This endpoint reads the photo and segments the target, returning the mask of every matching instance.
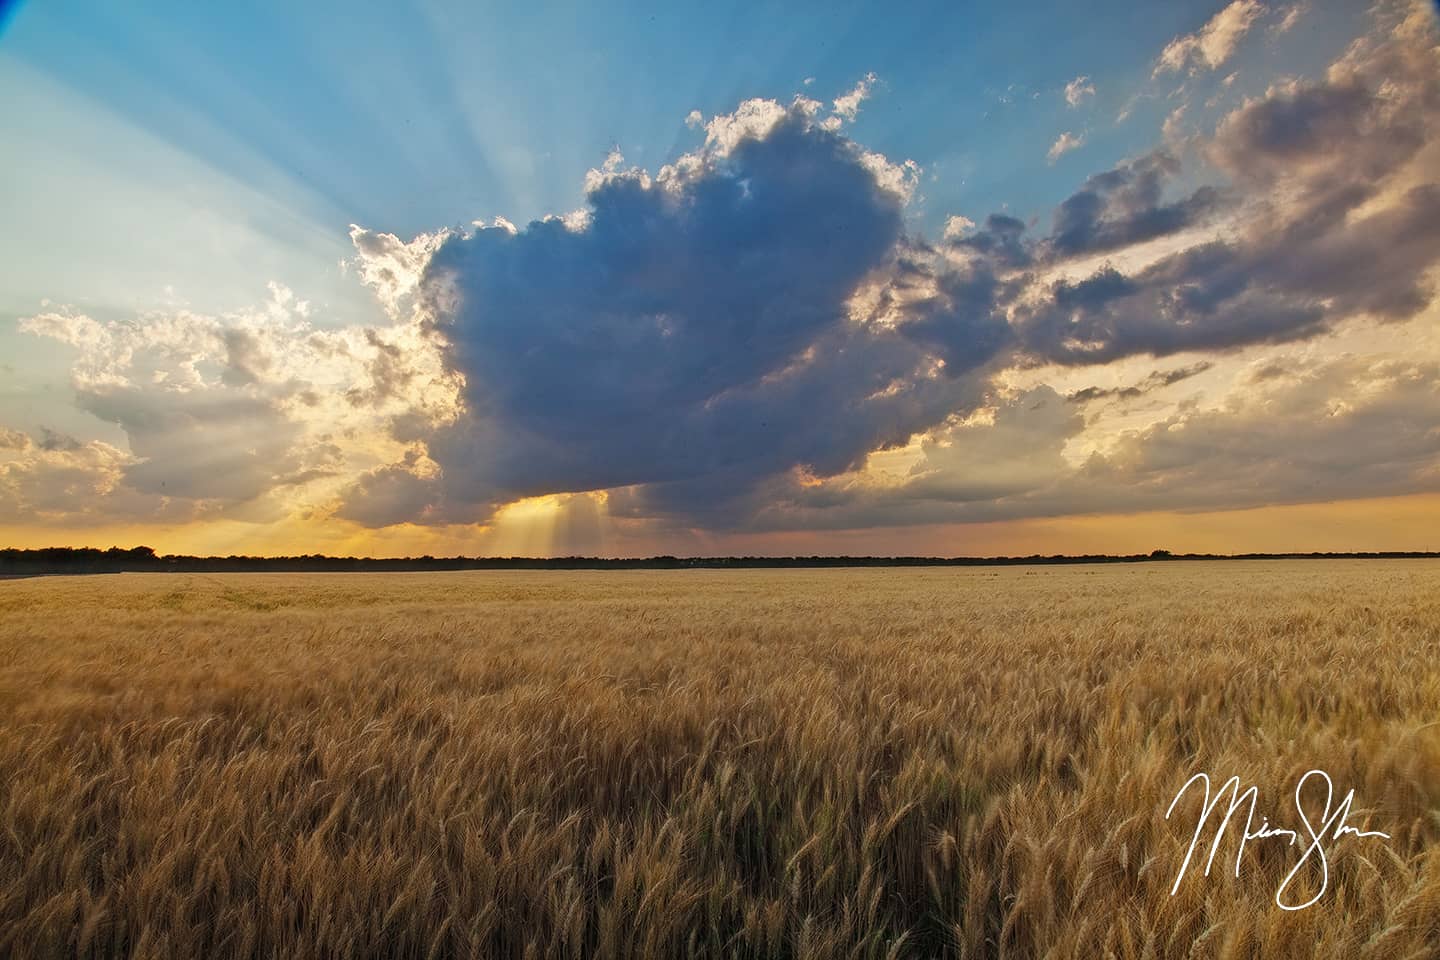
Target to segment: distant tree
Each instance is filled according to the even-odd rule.
[[[1170,550],[1156,549],[1151,552],[1149,556],[1151,560],[1166,560],[1174,558]]]

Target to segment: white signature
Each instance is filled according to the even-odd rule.
[[[1292,911],[1305,909],[1319,900],[1329,885],[1328,861],[1324,845],[1327,839],[1338,840],[1347,834],[1362,837],[1390,838],[1386,832],[1361,830],[1346,824],[1354,797],[1354,789],[1349,790],[1333,811],[1334,788],[1329,774],[1314,768],[1301,777],[1295,788],[1295,808],[1309,840],[1299,860],[1281,882],[1275,894],[1275,902],[1281,909]],[[1175,894],[1189,866],[1205,825],[1226,794],[1230,793],[1229,805],[1216,831],[1204,872],[1208,875],[1233,814],[1248,800],[1250,805],[1235,860],[1235,877],[1239,877],[1241,860],[1247,841],[1283,837],[1291,847],[1302,843],[1300,831],[1270,825],[1268,818],[1262,817],[1258,827],[1254,826],[1258,788],[1253,785],[1241,792],[1239,776],[1231,776],[1211,799],[1211,780],[1206,773],[1196,773],[1177,792],[1166,813],[1167,821],[1182,798],[1196,782],[1204,786],[1204,805],[1188,850],[1172,887],[1171,896]],[[1312,856],[1318,856],[1322,877],[1319,889],[1310,899],[1302,903],[1287,903],[1285,892]],[[1314,776],[1324,781],[1325,799],[1318,826],[1311,821],[1300,798],[1306,784]]]

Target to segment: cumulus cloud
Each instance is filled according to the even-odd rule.
[[[321,329],[309,321],[309,305],[273,284],[270,301],[260,307],[218,317],[185,311],[106,323],[72,311],[53,311],[21,320],[22,331],[56,339],[76,349],[71,381],[78,407],[124,430],[128,450],[80,442],[45,431],[26,445],[37,455],[11,469],[17,498],[29,481],[62,470],[68,478],[90,471],[87,514],[153,516],[161,505],[170,517],[221,512],[258,519],[273,515],[276,504],[261,510],[260,502],[341,473],[347,461],[360,464],[386,450],[387,420],[404,415],[425,420],[444,416],[446,380],[437,352],[416,324],[379,331],[362,328]],[[395,255],[405,244],[373,242],[362,232],[358,243],[361,275],[375,278],[383,300],[396,288]],[[363,262],[371,254],[381,263]]]
[[[1088,76],[1080,75],[1065,85],[1064,92],[1064,97],[1070,108],[1077,108],[1088,98],[1092,98],[1095,94],[1095,86]]]
[[[797,482],[810,508],[854,478],[872,452],[920,438],[930,479],[907,486],[907,495],[932,501],[1037,479],[1057,461],[1014,453],[1051,428],[1062,445],[1079,428],[1075,406],[1053,391],[1027,398],[1036,411],[997,407],[992,420],[971,418],[986,403],[988,376],[1003,365],[1048,362],[1072,366],[1299,340],[1360,314],[1404,319],[1429,302],[1424,273],[1436,260],[1437,188],[1421,182],[1378,206],[1364,206],[1423,142],[1430,123],[1422,34],[1359,44],[1321,81],[1276,88],[1230,113],[1201,151],[1230,182],[1176,191],[1184,173],[1177,155],[1163,147],[1091,177],[1055,211],[1049,235],[1030,237],[1026,223],[1004,214],[952,221],[938,245],[905,229],[905,167],[864,149],[831,128],[813,100],[751,101],[706,123],[706,145],[652,174],[613,157],[587,181],[586,214],[578,227],[546,219],[517,230],[486,227],[443,238],[424,267],[413,294],[463,391],[460,415],[417,437],[425,455],[375,467],[349,490],[341,513],[363,523],[483,521],[508,501],[543,494],[611,490],[611,515],[666,518],[700,526],[742,526],[770,515]],[[1210,227],[1213,235],[1181,242],[1132,267],[1109,263],[1082,275],[1053,275],[1058,265],[1180,237]],[[1113,392],[1121,399],[1164,388],[1208,368],[1200,359]],[[947,476],[960,468],[950,449],[970,451],[970,478]],[[984,475],[986,459],[1003,467]]]
[[[413,515],[419,489],[431,489],[424,516],[482,520],[505,501],[538,494],[642,485],[640,496],[655,510],[694,516],[713,511],[768,476],[802,466],[823,475],[849,469],[878,447],[901,444],[964,404],[966,392],[955,375],[991,359],[998,338],[953,345],[952,364],[943,372],[917,329],[949,305],[945,291],[932,291],[926,306],[908,305],[898,327],[854,318],[851,299],[865,282],[896,269],[906,195],[885,173],[891,166],[825,127],[804,104],[750,103],[709,123],[706,147],[657,173],[615,170],[589,182],[587,226],[578,231],[540,220],[515,233],[484,228],[450,238],[437,249],[420,284],[449,365],[463,378],[466,416],[428,437],[429,455],[440,467],[433,480],[379,472],[354,489],[344,515],[370,522]]]
[[[1201,68],[1214,70],[1228,61],[1241,41],[1265,10],[1264,6],[1257,0],[1235,0],[1215,15],[1197,32],[1175,38],[1165,47],[1155,65],[1153,73],[1156,77],[1165,73],[1186,70],[1193,72]]]
[[[1053,164],[1064,154],[1083,146],[1085,139],[1084,134],[1076,135],[1069,131],[1063,131],[1047,152],[1047,159],[1049,163]]]

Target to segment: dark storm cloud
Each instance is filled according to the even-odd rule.
[[[771,129],[706,158],[702,167],[653,181],[639,173],[613,174],[591,187],[588,222],[578,230],[557,220],[535,222],[518,232],[496,227],[450,238],[437,250],[422,281],[452,368],[464,375],[467,416],[429,439],[429,454],[443,469],[442,514],[483,515],[489,505],[528,495],[645,484],[641,498],[655,511],[696,516],[719,513],[762,479],[800,466],[823,476],[853,468],[873,449],[902,443],[964,405],[973,391],[954,374],[980,366],[996,354],[1009,331],[1002,319],[975,318],[963,283],[932,295],[930,311],[912,307],[899,328],[853,321],[847,304],[865,281],[900,266],[903,198],[884,184],[856,145],[793,109]],[[382,504],[393,499],[397,515],[413,510],[413,488],[378,473],[357,491],[345,515],[372,522],[390,515]],[[940,374],[926,343],[947,337],[948,375]]]

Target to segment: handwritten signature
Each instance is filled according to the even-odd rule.
[[[1301,777],[1295,788],[1295,808],[1309,840],[1299,860],[1281,882],[1275,894],[1275,902],[1281,909],[1289,911],[1302,910],[1316,903],[1327,890],[1329,878],[1329,863],[1324,845],[1326,840],[1339,840],[1347,834],[1362,838],[1390,838],[1386,832],[1360,830],[1347,824],[1354,798],[1354,789],[1349,790],[1333,811],[1334,787],[1330,776],[1322,770],[1312,769]],[[1249,806],[1235,861],[1235,875],[1238,879],[1246,843],[1252,840],[1285,838],[1289,847],[1303,843],[1300,831],[1272,825],[1266,817],[1255,827],[1258,787],[1253,785],[1242,791],[1240,778],[1232,775],[1211,798],[1211,778],[1204,772],[1194,775],[1182,785],[1165,813],[1168,821],[1183,796],[1197,783],[1204,786],[1204,805],[1189,847],[1171,890],[1174,896],[1189,867],[1205,826],[1228,793],[1229,804],[1217,828],[1204,871],[1207,877],[1234,814],[1248,801]],[[1302,903],[1291,903],[1285,898],[1286,891],[1312,857],[1318,857],[1322,879],[1319,889],[1310,899]],[[1302,802],[1302,793],[1309,780],[1317,777],[1324,781],[1325,800],[1318,825],[1312,822]]]

